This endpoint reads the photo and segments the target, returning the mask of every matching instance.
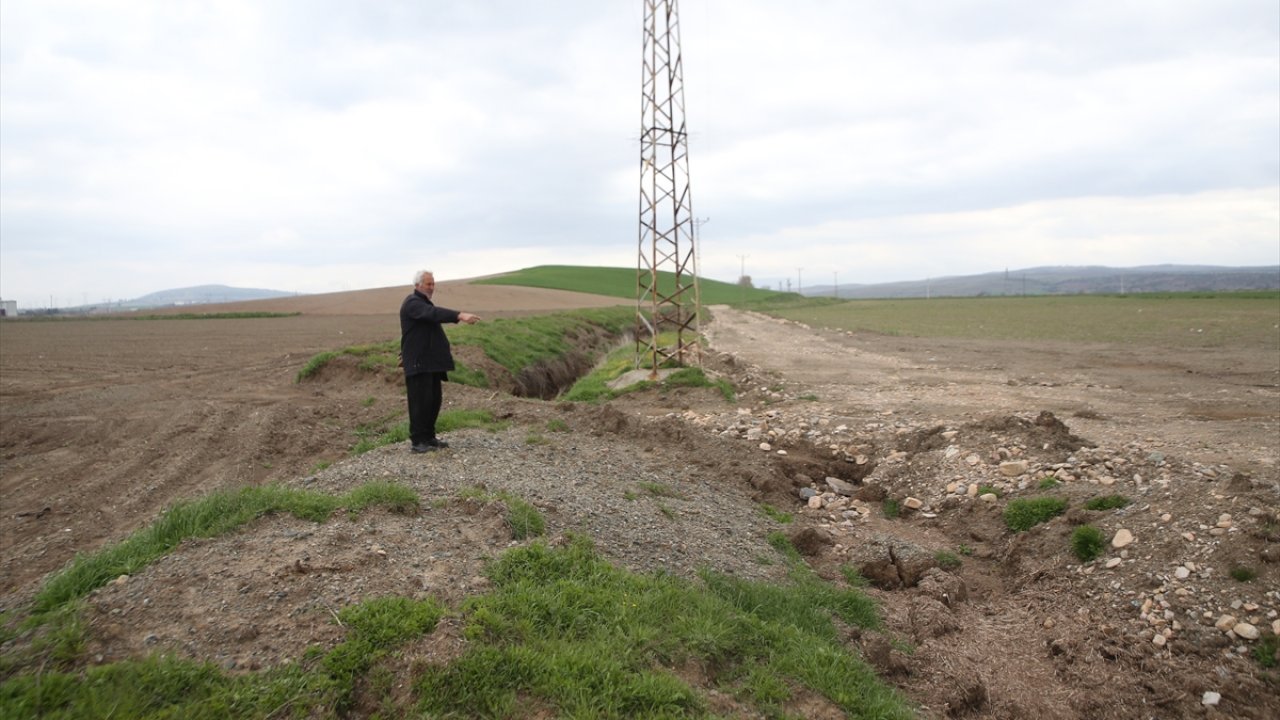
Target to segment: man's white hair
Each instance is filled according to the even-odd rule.
[[[429,275],[434,277],[432,271],[428,270],[418,270],[414,275],[413,285],[416,287],[421,284],[423,277]]]

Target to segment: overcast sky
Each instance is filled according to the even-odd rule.
[[[314,293],[408,284],[419,266],[452,280],[546,263],[634,267],[638,240],[643,0],[292,0],[129,1],[5,0],[0,6],[0,295],[25,307],[68,306],[205,283]],[[1280,4],[1273,0],[771,0],[684,0],[680,5],[694,215],[701,218],[701,275],[733,282],[744,268],[760,285],[886,282],[1049,265],[1280,265]]]

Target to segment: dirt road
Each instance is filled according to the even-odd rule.
[[[998,413],[1048,411],[1071,419],[1072,427],[1083,434],[1113,444],[1141,441],[1175,449],[1205,463],[1225,463],[1275,478],[1280,450],[1280,354],[1246,353],[1231,350],[1160,352],[1147,348],[980,341],[939,338],[924,339],[815,330],[794,322],[720,306],[713,309],[717,320],[707,328],[712,345],[804,385],[825,404],[852,415],[874,415],[887,411],[940,423]]]

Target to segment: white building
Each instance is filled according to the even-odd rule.
[[[0,317],[14,317],[18,315],[16,301],[10,300],[0,300]]]

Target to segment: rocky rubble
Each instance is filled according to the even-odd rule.
[[[967,599],[963,581],[938,567],[939,559],[991,561],[997,574],[1029,584],[1057,586],[1064,599],[1040,619],[1051,652],[1070,655],[1054,631],[1081,623],[1146,663],[1202,656],[1218,662],[1219,682],[1205,677],[1204,706],[1216,706],[1225,687],[1255,673],[1257,648],[1275,649],[1280,627],[1280,491],[1274,478],[1255,479],[1225,464],[1207,465],[1187,460],[1155,438],[1107,446],[1074,436],[1066,424],[1048,412],[971,419],[959,424],[882,412],[870,418],[847,415],[776,383],[750,386],[740,408],[710,413],[688,410],[671,416],[782,462],[801,457],[827,459],[828,474],[816,478],[796,473],[792,506],[802,528],[791,537],[816,566],[853,565],[878,588],[909,589],[934,601],[926,611],[916,598],[905,624],[932,626],[925,634],[946,635],[957,621],[952,610]],[[1002,511],[1010,500],[1044,495],[1066,498],[1069,512],[1024,533],[1013,533],[1003,524]],[[1084,523],[1100,528],[1109,542],[1101,556],[1083,564],[1071,554],[1070,532]],[[1094,512],[1083,507],[1090,498],[1116,494],[1129,500],[1123,507]],[[903,528],[919,528],[933,544],[914,542]],[[886,505],[899,517],[886,520]]]

